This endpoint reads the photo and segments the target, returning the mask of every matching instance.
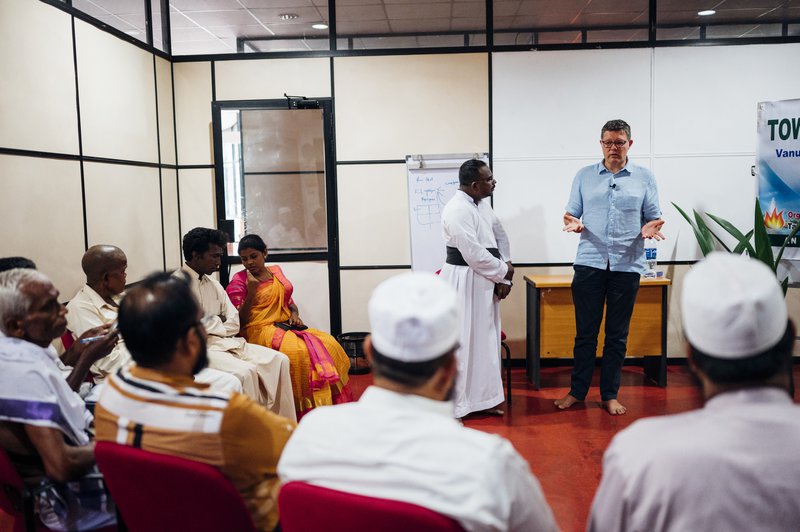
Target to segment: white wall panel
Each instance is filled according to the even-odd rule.
[[[177,174],[176,170],[168,169],[162,169],[162,192],[163,204],[164,236],[166,263],[166,270],[178,269],[182,263],[182,256],[181,243],[182,235],[180,231],[178,188]]]
[[[328,278],[328,262],[274,262],[268,257],[267,264],[278,264],[294,287],[292,298],[297,306],[304,323],[310,327],[330,332],[330,292]],[[230,272],[231,277],[244,268],[238,264],[232,266]]]
[[[114,36],[81,21],[76,20],[77,61],[81,110],[81,129],[84,155],[137,161],[158,162],[156,99],[153,60],[153,55]]]
[[[210,169],[183,169],[178,172],[179,180],[180,220],[183,234],[196,227],[203,227],[216,228],[216,219],[214,183],[214,172]]]
[[[388,165],[340,165],[337,170],[340,249],[340,263],[345,266],[366,265],[401,265],[410,264],[410,240],[408,194],[405,163]]]
[[[108,244],[120,247],[128,256],[128,283],[136,282],[155,270],[163,271],[163,257],[160,200],[158,169],[98,163],[86,163],[84,167],[86,194],[86,210],[89,245]]]
[[[326,262],[293,262],[279,264],[281,268],[294,287],[293,298],[297,306],[301,317],[307,326],[330,332],[330,305],[328,275],[328,266]]]
[[[663,266],[660,267],[671,281],[671,285],[668,290],[668,308],[667,331],[667,356],[673,358],[685,358],[687,353],[683,335],[682,322],[682,316],[680,302],[683,291],[683,283],[685,276],[692,267],[688,265],[675,265]]]
[[[510,52],[493,54],[492,72],[493,78],[493,142],[495,159],[568,156],[600,156],[599,138],[602,125],[609,120],[620,118],[630,123],[637,154],[648,154],[650,150],[650,90],[652,51],[648,48],[622,50],[582,50],[539,52]]]
[[[286,276],[293,285],[294,289],[292,298],[297,306],[301,318],[307,326],[328,332],[330,332],[330,305],[328,275],[328,265],[324,262],[302,262],[280,263],[272,262],[268,257],[267,265],[276,264],[280,266]],[[230,274],[231,278],[244,268],[239,264],[231,266]]]
[[[369,332],[370,330],[367,308],[368,302],[374,289],[383,281],[394,276],[411,271],[394,269],[392,270],[344,270],[340,273],[342,297],[342,332]]]
[[[2,179],[2,193],[0,197],[0,239],[2,243],[2,256],[25,256],[35,261],[39,269],[50,277],[61,292],[61,300],[68,300],[86,282],[79,263],[84,252],[83,220],[79,162],[0,155],[0,175]]]
[[[455,54],[451,55],[424,55],[335,58],[336,128],[337,154],[338,160],[375,160],[400,159],[409,154],[470,153],[488,151],[488,57],[484,54]]]
[[[0,93],[0,147],[78,154],[77,114],[72,46],[71,16],[43,3],[24,0],[0,0]]]
[[[176,164],[176,160],[174,114],[171,65],[168,61],[156,56],[156,76],[158,103],[158,123],[160,143],[160,152],[161,162],[165,164]]]
[[[574,176],[583,167],[598,162],[599,157],[594,159],[525,160],[495,160],[493,172],[498,180],[494,195],[494,208],[509,235],[513,261],[529,263],[555,263],[572,262],[575,257],[579,236],[562,232],[562,221]],[[631,156],[631,160],[642,166],[649,167],[649,158],[643,159]]]
[[[755,153],[756,135],[757,102],[797,98],[800,93],[800,70],[796,66],[800,60],[800,43],[774,45],[722,46],[661,48],[655,50],[654,131],[655,154],[712,154]]]
[[[330,75],[330,60],[326,58],[298,58],[296,59],[277,59],[234,61],[220,61],[215,63],[215,75],[217,96],[217,100],[272,99],[283,99],[285,94],[313,97],[329,97],[331,92]]]
[[[178,159],[179,165],[188,165],[211,164],[213,160],[213,154],[211,124],[212,119],[211,114],[212,89],[211,80],[211,67],[209,62],[191,63],[174,63],[173,67],[174,73]]]
[[[726,219],[745,233],[753,228],[756,185],[756,178],[751,176],[750,169],[755,159],[750,156],[719,156],[715,157],[685,157],[655,158],[653,168],[658,183],[661,206],[665,223],[662,231],[668,239],[658,243],[658,256],[660,260],[669,261],[697,260],[702,257],[691,228],[671,203],[675,203],[692,216],[691,210],[695,209],[702,213],[708,212]],[[726,232],[707,219],[713,231],[728,242],[732,243]]]

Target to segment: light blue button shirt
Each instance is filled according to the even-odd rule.
[[[624,168],[615,174],[606,169],[602,161],[583,168],[575,175],[566,211],[581,219],[585,227],[580,237],[575,264],[604,269],[609,265],[610,271],[645,273],[644,239],[641,235],[641,229],[647,222],[661,217],[657,188],[652,171],[628,161]]]

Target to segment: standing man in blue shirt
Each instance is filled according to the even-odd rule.
[[[602,162],[582,168],[575,176],[563,219],[565,232],[581,233],[574,269],[572,291],[576,322],[573,368],[570,393],[554,402],[562,410],[584,400],[590,385],[594,367],[599,329],[606,308],[605,336],[601,369],[600,388],[602,405],[612,415],[623,415],[627,410],[617,399],[630,322],[641,275],[644,271],[644,238],[663,240],[661,213],[655,179],[651,171],[630,162],[627,155],[632,143],[630,126],[624,120],[611,120],[602,127],[600,142],[604,157]]]

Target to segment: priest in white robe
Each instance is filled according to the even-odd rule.
[[[487,198],[492,196],[496,184],[491,171],[484,162],[475,159],[464,162],[459,171],[459,189],[445,207],[442,214],[442,230],[447,252],[446,262],[440,275],[457,290],[463,317],[459,348],[457,352],[458,376],[454,390],[455,416],[461,418],[475,411],[502,415],[503,411],[498,409],[504,398],[501,376],[500,359],[501,332],[499,302],[510,293],[514,269],[510,261],[510,247],[507,235]]]

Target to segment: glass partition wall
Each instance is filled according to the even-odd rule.
[[[339,303],[338,255],[336,250],[335,179],[333,174],[331,100],[303,100],[299,109],[296,100],[232,101],[214,102],[213,108],[218,227],[228,231],[231,243],[219,277],[225,285],[231,274],[241,268],[236,244],[245,234],[257,234],[263,238],[268,248],[268,263],[279,263],[295,285],[301,298],[303,290],[312,288],[317,301],[320,293],[330,294],[329,308],[306,308],[303,313],[313,317],[312,324],[340,332]]]
[[[225,196],[225,218],[232,222],[234,242],[249,233],[260,234],[273,253],[292,253],[325,252],[327,248],[327,215],[325,181],[325,147],[322,109],[221,109],[222,162]]]

